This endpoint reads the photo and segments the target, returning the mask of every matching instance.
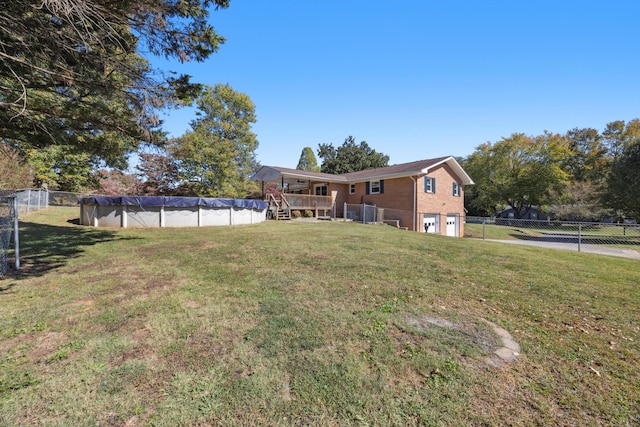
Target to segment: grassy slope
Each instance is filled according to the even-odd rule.
[[[637,261],[577,253],[519,247],[405,232],[389,227],[336,223],[268,223],[252,226],[201,229],[111,230],[75,226],[66,221],[77,215],[77,210],[51,211],[30,216],[21,229],[23,273],[0,281],[0,425],[167,425],[633,425],[640,422],[640,326],[640,270]],[[494,368],[486,360],[499,343],[480,318],[488,319],[507,329],[523,348],[517,361]],[[428,322],[428,316],[453,322],[457,328],[438,327]]]

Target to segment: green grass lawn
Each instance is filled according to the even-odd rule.
[[[50,210],[21,218],[22,271],[0,280],[0,425],[94,426],[280,425],[361,426],[369,425],[488,426],[521,425],[638,425],[640,421],[640,265],[635,260],[517,246],[407,232],[390,227],[336,222],[270,222],[251,226],[136,230],[98,229],[73,225],[77,209]],[[508,330],[523,350],[515,361],[497,366],[488,362],[499,343],[484,318]]]

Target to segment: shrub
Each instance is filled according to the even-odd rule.
[[[309,210],[306,210],[305,212],[305,216],[306,218],[310,218],[314,216],[313,211]]]
[[[293,210],[291,213],[292,217],[295,218],[300,218],[301,216],[301,212],[298,210]]]

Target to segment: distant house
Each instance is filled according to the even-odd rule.
[[[512,206],[508,206],[503,210],[498,212],[496,215],[497,218],[522,219],[523,220],[547,220],[550,218],[543,213],[539,211],[538,207],[532,206],[527,209],[521,209],[519,213]]]
[[[413,231],[458,236],[464,235],[464,186],[473,184],[472,180],[453,157],[449,156],[336,175],[270,166],[263,166],[251,179],[261,182],[263,198],[272,203],[271,211],[274,216],[286,215],[293,210],[311,210],[317,215],[331,211],[337,217],[349,218],[352,214],[349,206],[366,204],[376,206],[385,222]]]

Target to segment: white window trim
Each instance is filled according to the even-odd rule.
[[[349,194],[355,194],[356,190],[355,192],[355,186],[357,185],[353,184],[350,184],[349,190]]]
[[[377,181],[370,181],[370,194],[380,194],[381,185],[380,184],[380,180],[375,180]],[[374,183],[377,183],[377,191],[374,191]]]
[[[426,177],[424,179],[428,181],[428,189],[424,192],[430,193],[434,193],[433,189],[433,185],[435,178],[433,177],[424,176]]]

